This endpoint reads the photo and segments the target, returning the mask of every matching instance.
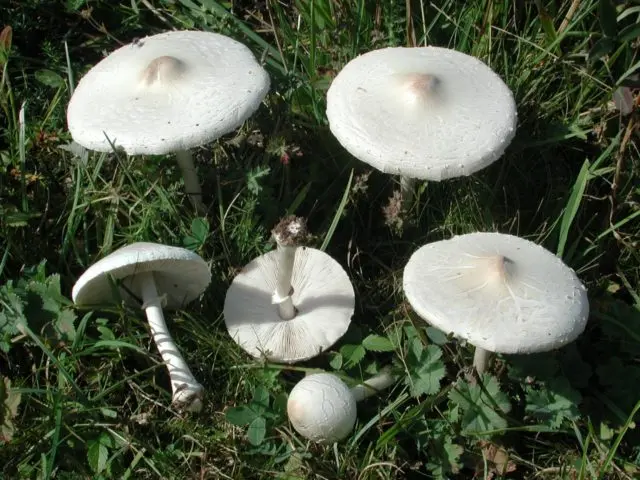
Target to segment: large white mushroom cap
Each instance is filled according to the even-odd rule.
[[[375,50],[362,55],[349,62],[334,79],[327,94],[327,113],[331,131],[345,148],[355,157],[384,172],[420,179],[439,180],[469,175],[489,165],[501,156],[515,134],[517,119],[516,106],[511,91],[498,75],[479,59],[454,50],[437,47],[423,47],[413,48],[395,47]]]
[[[425,245],[412,255],[404,270],[403,281],[404,292],[415,311],[424,319],[444,332],[466,339],[474,346],[496,353],[533,353],[558,348],[576,339],[584,330],[588,319],[589,307],[586,289],[573,271],[551,252],[532,242],[515,236],[497,233],[472,233]]]
[[[226,294],[224,309],[225,322],[230,335],[243,349],[256,358],[264,357],[273,361],[292,363],[314,357],[331,346],[345,334],[350,324],[355,306],[355,292],[347,274],[339,263],[326,253],[312,248],[300,247],[296,249],[291,284],[293,288],[292,299],[297,311],[296,317],[285,321],[279,315],[274,294],[278,274],[277,251],[268,252],[249,263],[234,279]]]
[[[69,129],[75,141],[87,148],[99,151],[111,151],[107,138],[130,154],[164,154],[192,148],[206,143],[234,130],[256,111],[268,91],[270,83],[269,76],[246,46],[226,36],[214,33],[195,31],[172,31],[140,39],[116,50],[93,67],[79,82],[68,106],[67,116]]]
[[[116,291],[127,302],[132,303],[135,297],[142,299],[142,286],[139,273],[152,272],[158,293],[165,296],[166,308],[179,308],[194,300],[204,291],[211,281],[211,273],[208,265],[199,255],[183,248],[147,242],[138,242],[118,249],[89,267],[77,281],[72,290],[73,301],[79,305],[93,305],[117,301]],[[115,291],[110,277],[116,280],[122,280],[122,288]]]
[[[357,416],[356,401],[348,386],[335,375],[327,373],[310,374],[296,384],[289,395],[287,406],[288,417],[295,430],[304,437],[315,442],[323,444],[330,444],[343,439],[351,432],[355,424]]]

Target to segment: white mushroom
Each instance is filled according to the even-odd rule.
[[[164,319],[163,306],[169,308],[179,308],[196,299],[206,288],[211,280],[210,270],[207,264],[200,256],[186,249],[153,243],[140,242],[123,247],[92,265],[77,281],[72,290],[72,298],[77,305],[95,305],[119,301],[117,294],[128,304],[141,305],[145,311],[151,330],[153,338],[167,367],[173,392],[173,402],[177,407],[191,411],[198,411],[202,408],[203,387],[194,377],[172,338]],[[119,288],[114,291],[113,278]]]
[[[112,151],[111,142],[124,149],[127,154],[162,154],[175,153],[184,178],[186,191],[198,209],[202,209],[201,188],[191,154],[189,149],[202,145],[234,130],[256,111],[269,89],[270,79],[251,51],[243,44],[221,34],[196,31],[171,31],[137,40],[114,51],[91,69],[79,82],[70,101],[67,113],[68,127],[75,141],[87,148],[99,151]]]
[[[428,244],[417,250],[411,257],[404,270],[403,283],[405,295],[418,315],[439,329],[465,339],[476,348],[474,365],[480,374],[486,369],[489,352],[516,354],[522,354],[546,351],[558,348],[576,339],[584,330],[588,319],[589,307],[586,289],[573,271],[551,252],[532,242],[515,236],[497,233],[472,233]]]
[[[329,444],[342,440],[352,431],[356,421],[356,402],[373,395],[395,383],[396,378],[387,371],[383,371],[378,375],[350,389],[339,377],[330,373],[320,373],[308,375],[295,385],[289,396],[287,404],[287,412],[292,425],[297,432],[304,437],[317,443]]]
[[[292,363],[312,358],[333,345],[348,329],[355,306],[355,294],[348,276],[340,264],[327,254],[319,250],[299,246],[307,234],[305,223],[302,218],[291,216],[282,220],[272,232],[277,244],[277,250],[266,253],[249,263],[234,279],[226,294],[224,309],[225,322],[230,335],[243,349],[256,358],[263,357],[273,361]]]
[[[469,175],[489,165],[501,156],[515,134],[517,119],[516,106],[511,91],[498,75],[479,59],[454,50],[437,47],[422,47],[414,48],[394,47],[371,51],[351,60],[335,77],[327,93],[327,115],[332,133],[352,155],[381,171],[402,176],[403,200],[412,199],[414,179],[440,180]]]

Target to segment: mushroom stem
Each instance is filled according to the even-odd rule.
[[[401,194],[402,204],[403,210],[407,211],[411,208],[415,194],[415,188],[416,180],[412,178],[404,176],[401,176],[400,180],[401,188]]]
[[[351,388],[351,393],[356,402],[363,400],[378,393],[394,384],[397,380],[397,377],[393,375],[387,370],[383,370],[377,375],[369,379],[362,383]]]
[[[478,374],[484,373],[487,368],[491,354],[491,352],[480,347],[476,347],[474,355],[473,365],[476,370]]]
[[[291,215],[284,218],[273,228],[272,234],[277,244],[278,257],[277,255],[278,271],[276,282],[276,288],[273,301],[278,305],[279,316],[284,320],[292,320],[297,314],[292,298],[293,291],[292,280],[296,251],[298,246],[306,237],[308,232],[304,218]]]
[[[185,190],[198,214],[202,214],[206,213],[206,208],[202,201],[202,192],[197,172],[191,152],[187,150],[180,150],[176,152],[177,162],[183,176],[185,186]]]
[[[296,312],[292,299],[292,286],[291,282],[292,278],[295,255],[297,247],[293,246],[288,246],[278,245],[278,263],[279,267],[275,294],[280,317],[284,320],[289,320],[295,318]]]
[[[139,274],[138,280],[141,286],[143,305],[151,330],[153,339],[168,370],[172,391],[172,403],[186,410],[196,412],[201,410],[202,406],[203,387],[194,377],[172,338],[165,321],[162,308],[162,299],[158,294],[152,271]]]

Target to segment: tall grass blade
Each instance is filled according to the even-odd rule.
[[[574,184],[572,188],[571,194],[568,200],[563,213],[560,228],[557,251],[557,255],[561,258],[563,257],[568,235],[576,215],[580,207],[585,190],[589,179],[590,165],[589,161],[585,160]]]
[[[322,244],[319,250],[325,251],[331,240],[345,208],[347,204],[348,200],[354,173],[354,170],[352,169],[340,203],[333,218],[332,222],[329,228]]]

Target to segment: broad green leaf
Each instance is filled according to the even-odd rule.
[[[117,418],[117,413],[115,410],[108,408],[102,407],[100,408],[99,409],[101,414],[106,417],[109,418]]]
[[[99,437],[98,440],[100,443],[108,448],[113,448],[115,447],[115,443],[113,438],[110,434],[106,432],[102,432]]]
[[[525,410],[527,414],[535,418],[545,425],[555,429],[560,427],[564,419],[572,420],[579,418],[580,414],[578,406],[582,399],[580,393],[572,388],[567,379],[562,377],[558,377],[542,385],[539,389],[532,386],[527,387],[526,392],[526,405]]]
[[[92,470],[96,473],[100,473],[105,469],[108,456],[108,450],[106,446],[101,443],[97,440],[93,440],[89,442],[89,446],[87,452],[87,458],[90,466]]]
[[[387,338],[379,335],[371,334],[363,340],[362,344],[366,350],[377,352],[388,352],[394,350],[394,346],[391,341]]]
[[[341,354],[336,352],[331,352],[330,354],[331,360],[330,358],[329,365],[335,370],[339,370],[342,368],[343,362],[343,358]]]
[[[435,395],[440,389],[440,382],[445,374],[445,366],[441,359],[442,355],[442,350],[436,345],[429,345],[427,348],[423,349],[419,339],[415,337],[412,341],[412,348],[408,356],[407,360],[410,376],[404,381],[410,388],[412,395],[416,397],[424,394],[429,395]]]
[[[208,239],[209,231],[209,224],[206,218],[201,218],[200,217],[192,219],[190,234],[185,236],[183,239],[183,245],[188,249],[192,251],[197,251],[202,248]]]
[[[55,325],[60,337],[66,340],[73,341],[75,338],[76,331],[75,326],[75,322],[77,318],[73,310],[64,308],[59,314]]]
[[[365,357],[366,353],[365,348],[360,345],[348,344],[341,347],[340,352],[344,360],[345,364],[345,368],[351,368],[359,363]]]
[[[257,417],[250,423],[248,429],[247,433],[249,441],[253,445],[260,445],[263,441],[265,437],[266,433],[266,420],[262,417]]]
[[[403,334],[404,330],[401,323],[394,323],[387,331],[387,335],[390,341],[394,347],[394,349],[400,349],[402,345]]]
[[[470,383],[462,379],[458,380],[457,384],[449,393],[450,400],[461,408],[463,412],[461,421],[463,433],[477,435],[490,434],[497,430],[504,430],[507,426],[507,422],[502,415],[510,411],[511,405],[508,396],[501,391],[497,379],[489,374],[483,374],[481,380],[483,385],[476,383]]]
[[[42,69],[35,72],[35,77],[37,81],[47,86],[57,88],[61,87],[65,85],[65,81],[60,75],[55,72],[51,70],[46,69]]]
[[[100,333],[100,337],[102,341],[107,342],[112,341],[116,341],[116,339],[115,335],[112,330],[108,327],[101,325],[95,328]]]
[[[450,478],[450,474],[457,474],[460,470],[462,466],[460,458],[464,450],[463,446],[453,443],[449,436],[445,436],[444,442],[441,436],[438,436],[432,440],[432,446],[429,451],[427,467],[436,478],[443,480]]]
[[[261,192],[263,188],[259,181],[260,179],[269,175],[271,168],[267,166],[260,166],[250,170],[247,174],[247,188],[252,194],[257,195]]]
[[[446,344],[449,340],[446,334],[440,330],[434,327],[427,327],[425,330],[430,340],[437,345],[442,345]]]
[[[226,420],[230,423],[237,426],[245,426],[249,424],[255,420],[259,416],[253,409],[246,405],[241,405],[243,406],[232,407],[226,410],[225,415]]]
[[[251,408],[258,414],[261,414],[268,409],[269,405],[269,393],[265,387],[261,385],[255,386],[253,397],[251,404]]]

